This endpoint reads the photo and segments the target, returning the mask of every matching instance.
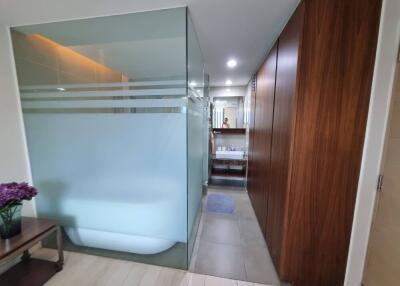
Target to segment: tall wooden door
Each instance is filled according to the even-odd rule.
[[[278,271],[282,276],[280,262],[283,235],[285,205],[289,186],[288,183],[290,163],[290,157],[291,145],[293,141],[293,122],[295,119],[295,100],[297,84],[297,70],[299,53],[302,35],[303,20],[304,14],[304,3],[302,2],[297,9],[289,21],[279,38],[274,110],[272,143],[271,150],[271,168],[270,166],[271,185],[268,195],[267,234],[267,240],[273,260]]]
[[[267,210],[267,194],[270,184],[270,175],[269,171],[270,163],[272,132],[272,127],[274,106],[275,83],[277,59],[277,46],[275,45],[269,53],[265,62],[257,73],[256,100],[255,112],[253,154],[252,160],[254,165],[253,168],[255,183],[253,187],[252,202],[255,209],[260,226],[265,234]]]
[[[254,189],[255,181],[254,177],[255,169],[255,165],[253,160],[254,154],[254,132],[255,112],[254,112],[256,104],[256,80],[255,76],[252,80],[251,94],[250,101],[250,109],[252,112],[250,113],[249,130],[249,145],[248,155],[247,178],[247,190],[249,194],[251,200],[253,200],[254,196]]]
[[[399,285],[400,281],[400,71],[399,73],[400,64],[398,64],[395,92],[392,107],[391,115],[388,128],[390,128],[388,136],[386,140],[386,152],[383,168],[383,172],[384,176],[382,190],[378,193],[375,216],[372,229],[368,251],[367,261],[364,276],[364,286],[372,286],[379,285],[392,286]]]

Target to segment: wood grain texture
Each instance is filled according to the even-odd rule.
[[[293,142],[293,122],[295,118],[294,112],[299,48],[301,43],[302,27],[304,12],[304,6],[302,3],[297,9],[289,21],[282,33],[279,39],[278,56],[276,79],[275,102],[273,124],[273,135],[271,153],[271,166],[270,171],[272,180],[270,189],[268,193],[267,239],[273,260],[281,277],[284,272],[281,265],[282,242],[284,229],[285,209],[290,176],[291,150]]]
[[[253,112],[250,112],[249,129],[249,145],[248,156],[247,179],[247,189],[251,202],[255,200],[254,196],[255,172],[255,165],[253,160],[254,154],[253,150],[254,148],[254,129],[255,117],[256,95],[255,89],[256,83],[256,78],[252,79],[254,87],[254,89],[252,86],[250,101],[250,110]]]
[[[271,50],[257,74],[256,100],[255,113],[255,121],[254,125],[252,157],[253,168],[252,172],[254,184],[251,185],[250,192],[253,206],[256,212],[257,218],[262,230],[265,235],[266,229],[267,207],[267,193],[270,186],[270,182],[271,178],[269,170],[270,166],[270,151],[271,147],[274,106],[275,81],[277,60],[277,44]]]
[[[365,132],[379,25],[381,0],[305,0],[300,4],[279,37],[274,108],[273,107],[272,144],[268,155],[266,114],[271,110],[263,94],[267,93],[261,79],[266,77],[266,63],[262,66],[258,73],[259,84],[256,95],[252,133],[252,150],[248,166],[252,166],[250,192],[253,204],[260,222],[265,224],[265,235],[273,260],[281,279],[291,282],[295,286],[343,286]]]
[[[316,285],[333,286],[343,285],[357,189],[371,88],[380,14],[381,0],[305,0],[304,30],[298,77],[298,93],[296,107],[295,133],[288,204],[286,208],[282,260],[280,266],[283,276],[297,286],[305,285],[310,286]]]

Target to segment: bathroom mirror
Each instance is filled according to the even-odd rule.
[[[240,97],[213,97],[213,119],[212,128],[245,128],[244,123],[244,99],[241,95]]]

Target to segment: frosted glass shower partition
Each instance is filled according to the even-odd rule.
[[[41,191],[36,200],[38,216],[58,219],[64,228],[69,249],[182,268],[187,268],[192,249],[188,239],[198,230],[194,217],[201,205],[201,185],[202,143],[196,143],[196,130],[203,128],[202,106],[203,64],[201,55],[197,54],[191,62],[191,50],[199,52],[197,39],[193,40],[194,31],[186,7],[157,11],[17,27],[11,29],[12,38],[30,160],[34,184]],[[190,85],[193,67],[196,71],[194,76],[200,91],[194,93]]]
[[[188,104],[187,122],[188,126],[188,139],[187,143],[188,153],[188,231],[189,237],[188,242],[188,259],[189,261],[193,249],[201,212],[201,204],[203,179],[203,164],[206,159],[203,152],[204,140],[204,128],[206,128],[203,118],[204,116],[204,110],[206,106],[204,96],[204,69],[203,58],[194,27],[190,17],[188,17],[187,26],[188,67],[188,95],[189,99]]]

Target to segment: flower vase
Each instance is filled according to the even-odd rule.
[[[7,239],[12,237],[20,233],[21,231],[21,215],[22,203],[18,203],[10,205],[4,207],[0,209],[0,237],[4,239]]]

